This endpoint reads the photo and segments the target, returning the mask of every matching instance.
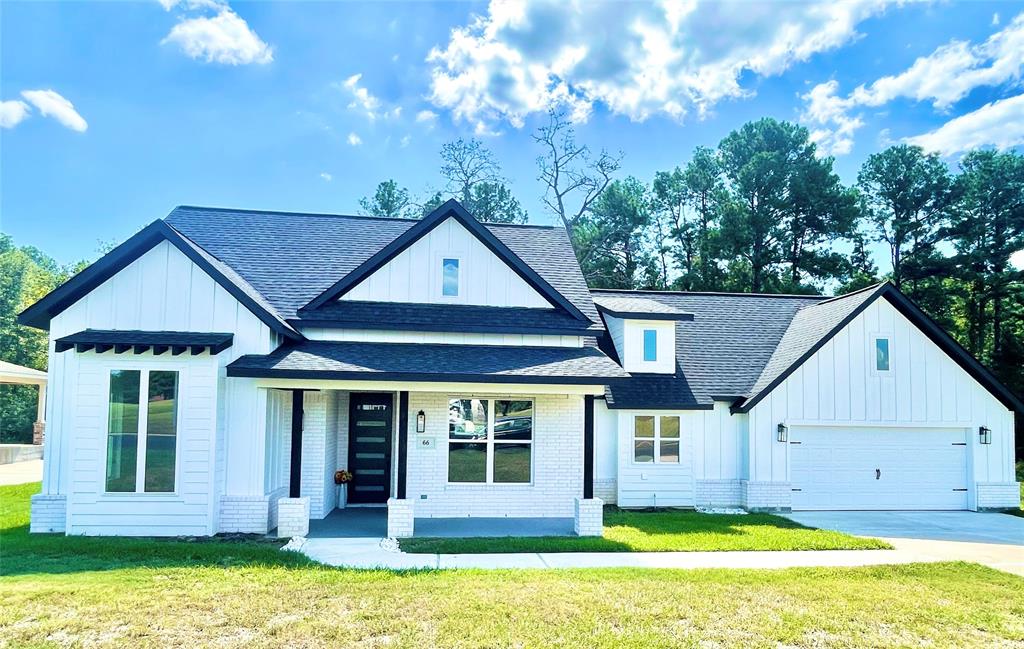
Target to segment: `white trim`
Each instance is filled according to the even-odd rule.
[[[304,379],[252,379],[237,377],[228,377],[227,382],[254,380],[257,388],[338,390],[378,392],[399,391],[443,393],[528,395],[547,394],[570,395],[605,395],[604,385],[565,384],[463,383],[428,382],[366,381]]]

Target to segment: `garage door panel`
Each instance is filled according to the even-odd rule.
[[[790,469],[793,509],[932,509],[937,510],[966,509],[967,505],[965,431],[957,429],[808,428],[794,428],[792,435]]]

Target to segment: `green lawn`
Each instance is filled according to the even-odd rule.
[[[566,552],[626,552],[761,550],[818,550],[891,548],[889,544],[876,539],[861,538],[834,531],[808,528],[783,517],[765,514],[731,515],[704,514],[684,510],[626,511],[606,506],[603,537],[522,537],[500,538],[417,538],[400,540],[401,548],[408,552],[429,553]]]
[[[264,542],[199,542],[73,538],[27,535],[28,497],[37,486],[0,487],[0,637],[4,646],[129,646],[564,647],[804,646],[809,647],[887,646],[1014,646],[1024,643],[1024,579],[974,565],[948,564],[848,569],[736,570],[409,571],[403,572],[341,570],[319,566]]]

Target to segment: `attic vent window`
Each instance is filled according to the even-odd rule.
[[[657,361],[657,331],[653,329],[645,329],[643,332],[643,360],[646,362],[652,362]]]
[[[881,372],[886,372],[890,371],[890,342],[888,338],[884,337],[877,337],[875,340],[875,370]]]
[[[459,297],[459,274],[460,260],[456,258],[443,258],[442,263],[442,295],[446,297]]]

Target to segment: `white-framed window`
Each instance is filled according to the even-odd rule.
[[[175,491],[177,458],[178,372],[172,370],[117,369],[109,371],[108,422],[105,481],[105,493],[171,493]]]
[[[875,334],[872,338],[871,350],[873,371],[877,373],[884,374],[891,372],[893,364],[892,353],[892,341],[891,337],[887,335]]]
[[[534,401],[529,399],[467,398],[457,397],[449,399],[448,478],[448,482],[455,484],[529,484],[532,478],[532,451],[534,416]]]
[[[678,464],[680,460],[680,417],[672,415],[636,415],[634,419],[633,440],[633,463],[655,463]]]
[[[448,256],[441,257],[441,293],[443,297],[459,297],[461,292],[461,261],[458,257]]]

